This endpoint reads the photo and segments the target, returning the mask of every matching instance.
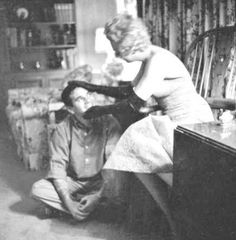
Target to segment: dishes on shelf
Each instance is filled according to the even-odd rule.
[[[12,0],[7,2],[6,7],[8,24],[6,29],[10,58],[10,71],[14,73],[59,70],[73,69],[76,49],[77,45],[74,0],[49,0],[45,1],[39,0]]]
[[[15,10],[17,18],[19,18],[21,20],[26,20],[29,16],[29,11],[24,7],[17,7],[19,8],[15,8],[17,9]]]

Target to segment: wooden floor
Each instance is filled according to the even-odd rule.
[[[1,113],[0,126],[0,211],[1,215],[0,222],[0,240],[56,240],[101,240],[153,240],[161,240],[157,233],[142,230],[142,224],[136,224],[136,226],[131,227],[126,218],[122,216],[117,209],[105,209],[96,214],[88,220],[82,223],[74,223],[70,217],[55,219],[47,219],[43,220],[38,218],[38,213],[40,205],[29,197],[29,194],[32,184],[43,176],[44,172],[34,172],[26,170],[23,165],[19,160],[16,154],[16,148],[9,132],[5,117]]]

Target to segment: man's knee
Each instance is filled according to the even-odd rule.
[[[48,185],[52,185],[49,181],[45,179],[42,179],[38,181],[33,184],[31,190],[30,196],[34,198],[39,199],[43,198],[46,192],[46,189],[48,189]]]

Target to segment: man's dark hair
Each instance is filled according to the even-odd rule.
[[[61,99],[66,106],[68,106],[72,107],[73,105],[72,106],[72,101],[70,97],[71,92],[76,88],[78,87],[77,85],[72,83],[68,83],[68,84],[64,90],[63,91],[61,95]]]

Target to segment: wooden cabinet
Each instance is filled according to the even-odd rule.
[[[64,70],[58,69],[56,70],[52,70],[33,72],[24,72],[12,73],[6,74],[6,78],[10,87],[13,88],[17,88],[38,87],[51,87],[60,88],[62,87],[64,76],[71,70]]]
[[[127,222],[126,226],[128,231],[135,232],[138,236],[142,235],[145,236],[145,239],[167,239],[170,231],[168,227],[168,224],[162,212],[142,182],[138,179],[136,175],[130,172],[127,178],[126,176],[126,184],[127,190],[126,197],[128,202],[128,206],[126,214],[127,214]],[[158,181],[158,185],[162,184],[165,185],[162,181],[157,178],[156,181]]]
[[[7,76],[9,83],[9,87],[18,88],[34,86],[41,86],[46,87],[52,85],[60,85],[60,81],[66,74],[75,68],[75,59],[78,53],[77,48],[76,26],[75,5],[74,0],[50,0],[46,1],[34,0],[12,0],[6,2],[5,6],[7,14],[7,21],[6,32],[9,57],[9,73]],[[52,78],[52,84],[49,82]]]
[[[176,222],[179,235],[178,239],[185,240],[221,240],[223,239],[232,240],[236,239],[236,229],[235,225],[236,219],[236,121],[221,125],[214,123],[208,123],[180,126],[175,130],[174,151],[174,167],[173,190],[171,199],[173,215]]]

